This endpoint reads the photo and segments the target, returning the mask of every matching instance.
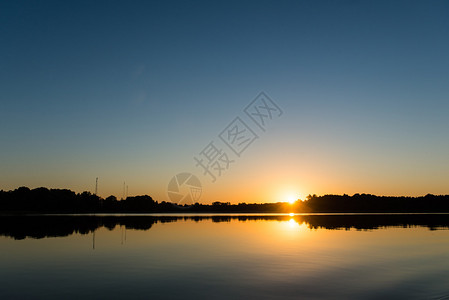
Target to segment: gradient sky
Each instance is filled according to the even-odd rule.
[[[99,176],[99,195],[105,197],[111,194],[121,198],[124,180],[129,187],[129,195],[149,194],[158,201],[167,200],[166,189],[170,178],[179,172],[191,172],[201,180],[203,187],[201,202],[223,201],[238,202],[277,202],[292,197],[304,198],[308,194],[340,194],[369,193],[383,195],[402,195],[449,194],[449,1],[346,1],[1,1],[0,7],[0,189],[9,190],[21,186],[59,188],[68,188],[78,192],[95,190],[95,178]],[[244,117],[243,110],[263,90],[285,111],[282,116],[272,121],[265,132],[253,128],[260,137],[213,184],[192,159],[211,141],[219,141],[218,134],[237,116]]]

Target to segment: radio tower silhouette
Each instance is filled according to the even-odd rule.
[[[95,195],[97,195],[98,189],[98,177],[96,177],[96,182],[95,191]]]

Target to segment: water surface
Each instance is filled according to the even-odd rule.
[[[336,299],[340,298],[367,299],[391,298],[400,299],[449,299],[449,215],[274,215],[228,216],[222,215],[200,216],[164,216],[142,215],[138,216],[54,216],[0,217],[0,281],[2,285],[0,295],[1,299],[124,299]]]

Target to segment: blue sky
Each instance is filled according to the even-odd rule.
[[[96,176],[100,178],[100,196],[122,195],[123,180],[128,183],[130,194],[149,194],[158,200],[166,200],[165,189],[170,178],[177,173],[186,171],[195,173],[204,185],[203,201],[279,201],[289,192],[302,197],[309,194],[369,192],[379,194],[419,195],[428,193],[447,194],[448,167],[449,47],[449,3],[444,1],[151,1],[5,1],[0,4],[0,139],[0,189],[8,190],[21,186],[67,187],[77,191],[93,190]],[[261,91],[265,92],[286,111],[216,183],[210,183],[195,166],[193,159]]]

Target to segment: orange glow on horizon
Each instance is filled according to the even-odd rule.
[[[294,204],[299,198],[296,194],[292,193],[290,194],[289,194],[285,197],[285,201],[291,204]]]

